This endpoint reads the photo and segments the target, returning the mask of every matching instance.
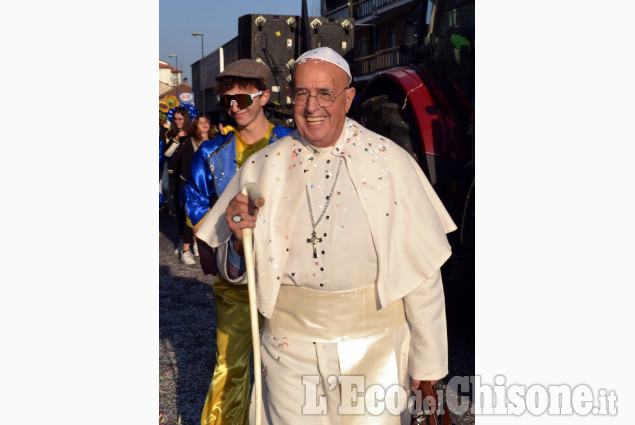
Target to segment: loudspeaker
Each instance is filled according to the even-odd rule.
[[[310,48],[325,47],[330,47],[346,59],[351,70],[353,69],[354,57],[354,19],[344,18],[339,18],[333,19],[321,17],[309,17],[308,22],[310,30]],[[299,52],[298,56],[303,53]]]
[[[239,59],[252,59],[263,63],[268,66],[271,71],[271,96],[270,101],[282,107],[286,107],[291,104],[290,99],[287,95],[287,90],[290,80],[290,69],[297,52],[298,31],[299,17],[291,15],[251,14],[239,17]]]
[[[271,97],[267,109],[270,121],[287,125],[291,114],[292,106],[288,91],[291,80],[290,70],[295,59],[301,55],[301,17],[292,15],[248,14],[240,17],[238,23],[237,51],[238,55],[236,59],[251,59],[266,64],[271,71],[270,80]],[[309,17],[308,22],[310,30],[310,48],[327,46],[339,53],[349,62],[349,66],[353,69],[354,20],[345,18],[332,19],[320,17]]]

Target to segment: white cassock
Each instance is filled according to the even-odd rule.
[[[295,132],[253,155],[232,180],[199,229],[197,236],[219,250],[219,264],[226,264],[226,243],[231,235],[225,220],[225,207],[246,182],[254,181],[259,184],[266,199],[254,230],[258,307],[266,321],[260,335],[263,375],[264,420],[271,424],[408,424],[410,416],[405,406],[409,393],[410,377],[421,380],[439,379],[447,375],[447,338],[443,290],[439,268],[451,254],[445,233],[456,228],[416,162],[396,144],[347,119],[343,132],[334,147],[317,149]],[[237,284],[247,283],[245,277],[232,281]]]

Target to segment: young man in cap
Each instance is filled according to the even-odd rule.
[[[196,236],[218,250],[219,273],[232,282],[243,283],[242,267],[231,259],[241,252],[242,228],[253,228],[258,307],[265,320],[261,335],[264,417],[269,425],[294,424],[356,424],[409,425],[411,417],[406,405],[410,389],[432,385],[448,373],[446,315],[440,268],[452,253],[445,234],[457,229],[416,161],[404,149],[346,117],[355,95],[348,63],[333,50],[324,46],[307,52],[297,59],[292,70],[293,115],[298,131],[255,154],[234,178],[199,229]],[[240,191],[245,182],[258,182],[267,203],[258,209]]]
[[[195,233],[208,212],[236,172],[250,155],[290,133],[291,129],[275,126],[267,120],[263,108],[270,98],[269,81],[269,70],[266,65],[250,59],[241,59],[226,66],[225,70],[216,76],[218,99],[236,125],[223,135],[202,143],[192,159],[191,175],[183,192],[188,221]],[[209,388],[201,420],[201,425],[224,424],[239,425],[247,423],[249,410],[250,362],[252,347],[248,292],[246,286],[235,286],[216,273],[213,255],[204,243],[199,246],[202,269],[209,274],[216,274],[214,282],[215,301],[217,316],[217,343],[216,364],[212,381]]]

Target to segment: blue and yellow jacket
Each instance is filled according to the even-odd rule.
[[[216,201],[238,169],[238,165],[236,161],[236,133],[232,131],[227,134],[203,142],[193,156],[191,166],[191,173],[185,186],[180,194],[182,203],[185,207],[187,218],[187,224],[191,227],[196,228]],[[286,127],[274,126],[270,140],[270,144],[294,131]]]

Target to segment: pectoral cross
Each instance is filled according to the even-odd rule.
[[[312,234],[311,238],[309,238],[307,239],[307,243],[309,243],[313,244],[313,258],[317,258],[317,250],[316,252],[318,242],[322,242],[322,238],[318,238],[315,231],[313,231]]]

